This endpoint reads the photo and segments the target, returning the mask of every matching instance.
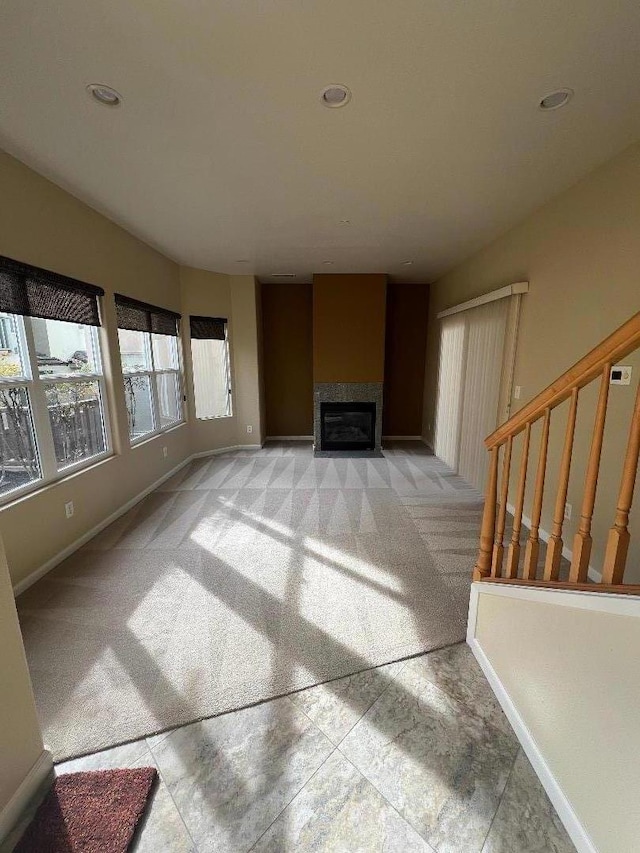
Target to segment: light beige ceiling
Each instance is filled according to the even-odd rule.
[[[388,271],[399,279],[433,279],[640,136],[640,3],[636,0],[167,0],[3,0],[0,9],[0,145],[177,261],[226,273],[296,273],[300,281],[314,272]],[[112,110],[93,103],[84,89],[91,82],[109,83],[123,95],[123,106]],[[349,85],[354,97],[344,109],[323,108],[318,94],[330,82]],[[545,114],[537,109],[540,97],[563,85],[575,89],[575,97],[566,108]]]

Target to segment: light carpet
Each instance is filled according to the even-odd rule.
[[[193,462],[18,598],[19,614],[43,732],[56,760],[83,754],[463,640],[465,632],[471,573],[476,553],[481,511],[480,495],[419,444],[397,443],[380,459],[313,458],[310,445],[279,443],[259,451],[230,453]]]

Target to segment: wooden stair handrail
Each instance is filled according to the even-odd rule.
[[[490,450],[503,444],[509,436],[514,437],[524,430],[527,425],[532,423],[544,415],[546,410],[554,408],[572,395],[573,389],[581,389],[601,374],[607,364],[615,364],[640,346],[640,312],[638,312],[562,375],[485,439],[485,445]]]
[[[640,347],[640,312],[638,312],[485,440],[491,459],[482,523],[479,553],[473,575],[475,581],[513,584],[559,590],[568,589],[590,592],[621,592],[640,596],[640,584],[624,584],[624,576],[631,536],[628,525],[640,457],[640,382],[637,387],[613,526],[609,532],[601,581],[589,583],[589,568],[593,542],[591,532],[601,462],[612,366]],[[579,524],[573,540],[568,581],[559,581],[563,542],[563,525],[568,491],[580,390],[599,377],[600,383],[589,454],[585,470]],[[553,409],[571,397],[565,432],[553,513],[553,526],[545,560],[542,579],[538,578],[540,542],[540,528],[547,471],[550,424]],[[521,577],[520,572],[521,534],[533,424],[543,419],[530,520]],[[513,518],[512,533],[504,566],[504,541],[514,438],[524,432]],[[502,476],[498,484],[499,455],[504,444]]]

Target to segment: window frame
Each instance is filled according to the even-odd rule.
[[[199,338],[190,336],[190,349],[194,414],[197,420],[205,421],[225,419],[234,417],[233,404],[233,377],[231,363],[231,350],[229,336],[229,325],[228,320],[224,319],[224,363],[227,386],[227,411],[225,414],[201,416],[197,415],[197,399],[196,378],[194,365],[193,342],[200,340],[212,340],[205,338]]]
[[[0,378],[0,389],[23,388],[27,395],[36,457],[40,471],[40,477],[8,491],[0,494],[0,508],[24,496],[58,482],[78,472],[114,456],[108,399],[103,367],[104,363],[103,352],[105,345],[103,327],[81,324],[91,333],[94,364],[100,371],[75,375],[51,373],[46,378],[40,377],[32,322],[36,317],[1,312],[14,318],[15,328],[22,365],[22,375]],[[101,452],[58,469],[52,428],[46,394],[47,386],[63,383],[81,384],[97,381],[100,398],[100,412],[105,449]]]
[[[166,335],[175,341],[176,367],[166,368],[156,368],[153,347],[153,334],[160,335],[151,331],[121,329],[120,326],[116,331],[133,331],[143,336],[146,357],[146,361],[149,367],[141,370],[125,370],[123,362],[120,340],[118,333],[118,345],[127,413],[126,396],[128,392],[126,387],[127,379],[131,378],[148,377],[150,389],[153,429],[136,437],[132,436],[128,425],[128,435],[130,444],[132,448],[186,423],[183,374],[183,362],[180,344],[180,335]],[[164,426],[160,426],[160,412],[157,377],[165,374],[176,375],[176,398],[180,414],[178,419]]]

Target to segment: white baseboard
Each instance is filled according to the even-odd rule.
[[[18,596],[65,559],[93,538],[104,529],[124,514],[193,460],[191,455],[184,460],[146,488],[61,551],[55,555],[19,582],[13,587],[14,595]]]
[[[273,441],[314,441],[314,435],[282,435],[280,436],[267,436],[264,442]]]
[[[6,838],[19,821],[24,811],[42,783],[53,768],[52,754],[45,748],[21,784],[0,814],[0,843]]]
[[[192,461],[194,459],[205,458],[226,453],[245,450],[258,450],[262,448],[263,444],[246,444],[244,445],[237,445],[224,447],[206,451],[199,452],[192,454],[188,461]]]
[[[589,579],[593,582],[600,583],[602,580],[602,573],[600,572],[591,565],[589,565],[588,572]],[[570,562],[572,561],[573,555],[572,549],[563,543],[562,556]],[[539,537],[543,542],[548,543],[551,537],[549,532],[540,527],[539,530]],[[530,518],[523,514],[522,521],[523,526],[530,530],[532,522]],[[507,502],[507,511],[513,516],[515,512],[515,506]]]
[[[241,450],[259,450],[263,445],[257,444],[231,446],[193,454],[188,457],[96,525],[23,579],[14,585],[13,592],[16,597],[26,590],[56,566],[80,548],[142,500],[196,458],[201,458]]]
[[[403,435],[399,436],[393,435],[383,435],[381,440],[402,441],[418,441],[423,442],[423,439],[421,435]]]
[[[563,824],[579,853],[599,853],[584,828],[545,760],[537,744],[477,640],[474,636],[469,644],[473,653],[484,673],[528,758]]]
[[[488,680],[516,735],[579,853],[597,853],[597,849],[575,813],[545,760],[536,742],[482,648],[476,636],[478,606],[480,595],[489,595],[576,609],[593,611],[640,619],[640,599],[630,595],[569,590],[557,590],[525,586],[496,584],[485,582],[474,582],[471,587],[467,633],[467,642]]]

